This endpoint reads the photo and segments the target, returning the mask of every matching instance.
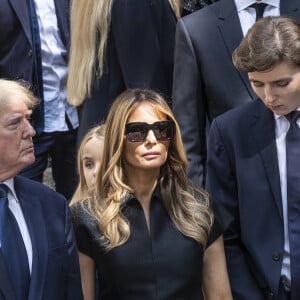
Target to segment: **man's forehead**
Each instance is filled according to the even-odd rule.
[[[2,120],[5,119],[10,119],[17,118],[30,115],[32,112],[33,111],[29,109],[25,103],[19,102],[21,103],[11,103],[7,105],[5,105],[1,108],[0,117]]]

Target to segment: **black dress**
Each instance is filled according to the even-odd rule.
[[[141,300],[167,299],[174,300],[203,299],[201,288],[201,279],[203,250],[196,241],[181,234],[171,221],[162,203],[159,189],[157,189],[151,198],[150,213],[150,234],[148,230],[143,210],[137,199],[132,194],[128,197],[121,211],[130,223],[131,234],[129,240],[124,244],[109,251],[105,250],[96,222],[80,204],[76,205],[71,208],[74,227],[79,251],[91,257],[95,262],[99,277],[99,299],[108,300],[134,299]],[[221,233],[221,227],[215,221],[208,245],[214,241]]]

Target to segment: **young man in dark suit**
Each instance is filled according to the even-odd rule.
[[[257,16],[256,11],[252,6],[256,1],[252,0],[221,0],[195,12],[179,20],[177,24],[175,50],[173,91],[172,108],[182,131],[183,140],[189,161],[189,177],[196,186],[206,186],[206,165],[207,153],[206,149],[207,135],[211,122],[215,117],[232,108],[256,98],[252,90],[246,74],[237,71],[232,64],[231,55],[249,29],[255,22]],[[288,15],[294,17],[300,21],[300,2],[296,0],[267,0],[260,4],[265,4],[263,16]]]
[[[222,212],[223,220],[227,228],[224,234],[225,250],[229,275],[234,299],[252,300],[273,299],[282,300],[287,299],[300,300],[300,146],[300,25],[293,19],[286,17],[268,17],[258,21],[248,33],[233,54],[233,62],[239,71],[248,73],[249,82],[258,98],[225,113],[214,120],[211,127],[208,144],[208,178],[212,199],[223,206]]]
[[[78,258],[68,205],[65,198],[44,185],[21,176],[16,176],[21,170],[34,162],[35,158],[34,153],[33,138],[35,131],[29,122],[33,107],[37,104],[36,98],[22,85],[13,81],[0,79],[0,228],[0,300],[35,300],[39,299],[48,300],[79,300],[83,299],[82,293]]]

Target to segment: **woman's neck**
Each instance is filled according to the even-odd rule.
[[[145,170],[145,172],[133,172],[128,176],[127,177],[128,181],[128,185],[133,189],[134,193],[134,194],[140,203],[143,209],[145,216],[149,232],[150,234],[150,207],[151,197],[156,187],[159,176],[159,172],[153,172]]]

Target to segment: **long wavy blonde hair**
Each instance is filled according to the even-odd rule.
[[[71,13],[71,44],[69,64],[69,74],[67,83],[68,97],[68,102],[78,107],[91,92],[91,84],[96,70],[101,77],[104,67],[104,58],[107,39],[109,31],[112,5],[114,0],[72,0]],[[177,18],[180,17],[180,0],[168,0]]]
[[[89,210],[98,222],[99,229],[102,235],[108,250],[123,244],[127,241],[130,236],[130,227],[126,218],[122,215],[121,207],[129,193],[133,193],[133,190],[127,184],[124,167],[122,160],[124,145],[124,133],[126,123],[133,109],[139,105],[145,104],[151,106],[157,111],[165,115],[175,123],[175,132],[174,137],[169,146],[167,161],[161,168],[159,182],[161,189],[163,203],[166,208],[171,219],[180,232],[185,235],[194,239],[204,247],[206,244],[208,236],[213,220],[213,216],[209,208],[209,201],[207,193],[202,190],[196,190],[190,187],[186,174],[187,160],[180,133],[179,127],[168,105],[162,97],[157,93],[153,91],[140,89],[132,89],[124,92],[115,100],[109,112],[106,122],[105,142],[102,163],[96,178],[95,195],[88,202]]]

